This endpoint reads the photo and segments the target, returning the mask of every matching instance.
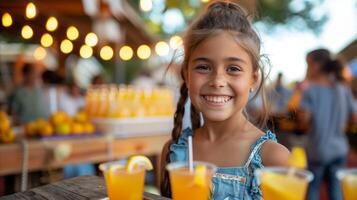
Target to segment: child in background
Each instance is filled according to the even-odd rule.
[[[215,164],[218,168],[212,179],[213,185],[212,197],[217,200],[224,199],[261,199],[261,192],[254,173],[255,169],[267,166],[286,166],[289,152],[285,147],[277,143],[274,135],[271,131],[264,132],[250,122],[244,108],[249,100],[250,93],[260,93],[263,87],[265,75],[261,65],[260,40],[248,19],[246,12],[236,3],[218,1],[211,4],[205,13],[189,27],[184,40],[184,48],[185,52],[181,74],[184,81],[180,89],[180,97],[174,119],[175,124],[172,133],[172,139],[164,146],[161,165],[162,173],[161,191],[163,196],[171,196],[168,173],[164,167],[169,163],[179,161],[187,161],[188,136],[193,135],[193,159],[208,162]],[[182,121],[185,103],[189,96],[191,100],[191,116],[192,128],[182,129]],[[203,117],[203,124],[200,123],[200,112]]]

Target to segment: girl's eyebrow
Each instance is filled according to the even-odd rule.
[[[247,62],[242,59],[238,57],[228,57],[223,60],[227,61],[231,61],[245,63]],[[194,59],[193,58],[193,62],[197,62],[201,61],[208,62],[212,62],[209,58],[203,57],[198,57]]]
[[[229,61],[233,61],[238,62],[245,63],[247,62],[242,59],[238,57],[228,57],[223,60]]]

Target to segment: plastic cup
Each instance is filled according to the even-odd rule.
[[[343,169],[338,171],[337,174],[337,178],[340,180],[344,198],[344,200],[356,200],[357,196],[357,168],[353,168],[351,169]]]
[[[145,173],[146,169],[142,168],[135,169],[129,172],[125,168],[126,161],[115,161],[111,162],[104,163],[99,165],[99,169],[103,172],[105,179],[108,196],[110,200],[142,200],[143,198],[144,185]]]
[[[294,200],[305,200],[308,184],[313,178],[313,174],[306,170],[292,168],[272,167],[268,167],[264,168],[255,170],[256,177],[257,176],[260,183],[260,187],[262,191],[264,200],[287,200],[285,199]]]
[[[210,195],[211,183],[212,177],[215,172],[217,167],[211,163],[195,161],[194,160],[193,165],[194,170],[190,171],[188,162],[176,162],[168,164],[166,168],[169,171],[171,186],[173,200],[185,200],[190,199],[201,200],[205,200],[209,199]],[[202,166],[204,166],[204,171],[198,169],[202,169]]]

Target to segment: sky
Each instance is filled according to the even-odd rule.
[[[340,51],[355,39],[357,38],[357,0],[325,0],[323,7],[329,14],[329,19],[324,26],[322,32],[317,36],[308,31],[302,32],[280,28],[272,35],[265,34],[263,31],[259,31],[259,27],[257,27],[263,42],[263,53],[268,55],[272,65],[270,73],[270,79],[273,80],[276,78],[278,72],[282,72],[284,75],[284,81],[289,82],[301,80],[304,78],[306,70],[305,55],[310,51],[314,49],[323,47],[328,49],[333,53],[337,53]]]

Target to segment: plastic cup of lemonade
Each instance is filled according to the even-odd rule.
[[[193,161],[193,170],[191,171],[189,170],[189,166],[188,162],[176,162],[168,164],[166,168],[169,172],[170,178],[171,188],[173,200],[185,200],[190,199],[201,200],[205,200],[209,199],[210,195],[211,183],[212,177],[216,170],[216,166],[212,164],[205,162]]]
[[[272,167],[264,167],[266,168],[258,169],[254,172],[258,178],[262,192],[264,200],[287,200],[285,199],[294,200],[305,200],[308,184],[313,178],[313,174],[306,170],[294,168]]]
[[[99,169],[103,172],[106,184],[108,196],[110,200],[142,200],[143,198],[144,187],[145,175],[146,170],[152,170],[152,165],[148,158],[141,156],[134,156],[133,159],[131,158],[127,161],[123,160],[104,163],[99,165]]]
[[[344,198],[344,200],[355,200],[357,197],[357,168],[353,168],[351,169],[347,169],[339,170],[337,173],[337,178],[340,180]]]

